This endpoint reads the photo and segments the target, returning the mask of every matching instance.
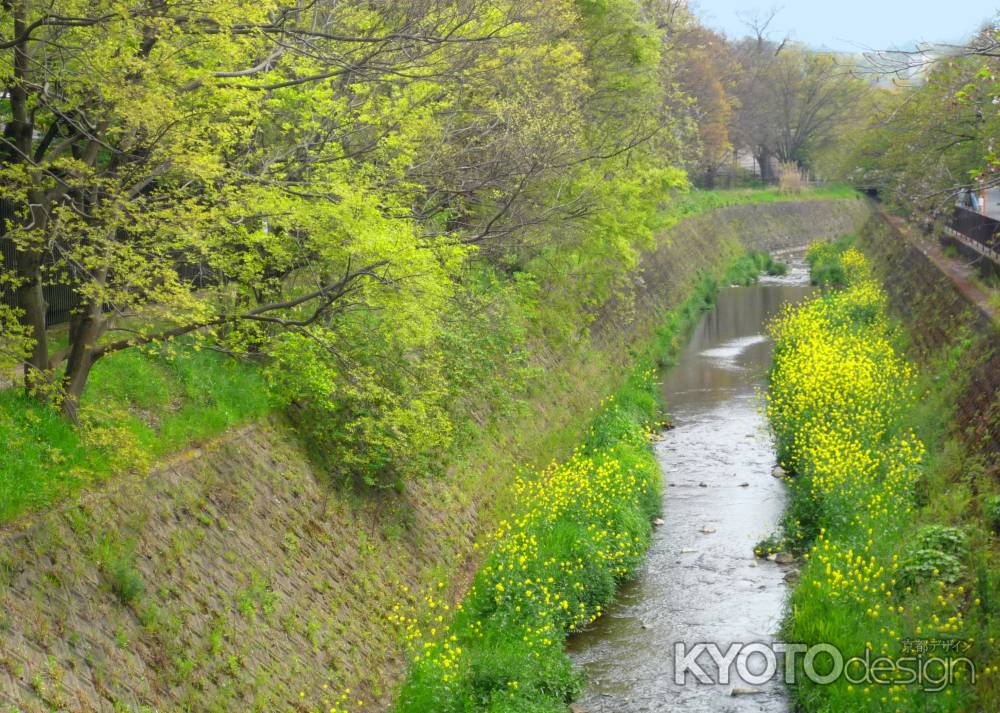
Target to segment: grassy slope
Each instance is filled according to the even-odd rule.
[[[979,667],[975,686],[965,676],[936,692],[916,686],[854,685],[842,680],[823,687],[803,680],[794,690],[804,710],[939,711],[996,710],[999,703],[994,646],[1000,634],[997,612],[1000,589],[994,535],[1000,524],[989,519],[989,504],[997,501],[997,483],[981,475],[988,464],[964,443],[952,425],[969,353],[977,341],[967,334],[916,370],[907,361],[909,334],[886,314],[883,304],[874,316],[859,308],[860,302],[830,294],[823,297],[840,323],[824,340],[837,337],[878,346],[872,364],[883,370],[892,361],[911,373],[897,399],[880,402],[861,382],[864,365],[854,364],[856,387],[844,383],[837,387],[887,425],[874,442],[861,417],[824,405],[822,422],[838,421],[856,441],[835,458],[790,457],[801,472],[791,487],[792,499],[786,523],[786,546],[809,551],[801,582],[794,592],[784,637],[791,641],[834,643],[848,657],[862,654],[901,656],[906,640],[950,639],[970,642],[964,653]],[[849,283],[857,269],[841,261],[849,240],[814,250],[813,276],[829,287]],[[787,410],[775,426],[787,458],[796,435],[822,436],[803,420],[789,422]],[[860,461],[845,462],[867,446],[879,454],[879,462],[866,478]],[[901,441],[922,444],[922,454],[915,460],[895,450]],[[843,486],[831,487],[817,482],[842,468]],[[790,386],[779,367],[773,374],[772,393]],[[796,351],[778,335],[776,365],[785,350]],[[890,505],[884,512],[868,506],[877,498]],[[815,363],[815,372],[830,371]]]
[[[0,390],[0,441],[7,451],[0,463],[0,524],[23,512],[45,506],[61,497],[127,469],[145,469],[152,460],[265,414],[269,408],[263,381],[255,368],[211,351],[199,351],[180,345],[171,350],[130,350],[117,353],[97,363],[83,401],[81,429],[75,429],[50,408],[26,398],[19,389]]]

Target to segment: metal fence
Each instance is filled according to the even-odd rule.
[[[996,266],[1000,266],[1000,221],[994,219],[963,207],[956,206],[945,227],[946,234],[968,248],[992,261]]]

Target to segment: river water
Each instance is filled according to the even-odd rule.
[[[663,375],[663,391],[673,425],[656,444],[656,454],[664,475],[663,525],[657,528],[643,569],[620,592],[616,603],[589,630],[570,639],[569,654],[587,673],[589,688],[573,710],[590,713],[789,711],[786,693],[778,677],[766,684],[752,685],[734,676],[727,685],[699,684],[689,672],[683,685],[675,682],[675,643],[716,642],[724,653],[731,642],[773,642],[784,611],[787,567],[754,558],[753,546],[775,530],[785,504],[784,484],[770,475],[776,459],[763,412],[761,395],[771,354],[771,342],[764,334],[764,325],[786,303],[801,300],[808,292],[808,273],[800,261],[794,261],[787,277],[762,279],[756,286],[723,289],[714,310],[706,314],[673,368]],[[706,652],[698,660],[710,676],[716,670]],[[752,673],[764,659],[753,655],[748,660]]]

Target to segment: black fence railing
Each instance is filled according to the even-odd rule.
[[[1000,221],[994,219],[964,207],[956,206],[950,222],[950,228],[983,245],[994,249],[998,248],[997,239],[1000,234]]]
[[[994,219],[972,210],[957,205],[945,225],[945,233],[966,249],[988,259],[993,265],[991,271],[995,272],[1000,266],[1000,221]]]

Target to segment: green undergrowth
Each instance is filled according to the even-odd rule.
[[[954,428],[956,406],[978,348],[977,337],[959,329],[948,347],[915,365],[906,329],[889,315],[886,298],[862,255],[846,239],[814,246],[809,253],[815,281],[826,288],[822,294],[780,317],[773,327],[776,343],[768,409],[782,464],[790,474],[790,500],[782,535],[768,543],[770,549],[788,549],[800,554],[805,564],[792,597],[782,636],[787,642],[834,645],[843,656],[890,661],[875,678],[862,679],[863,667],[857,663],[833,683],[820,684],[803,675],[801,656],[793,692],[804,711],[966,711],[999,709],[996,661],[1000,588],[991,505],[1000,501],[995,478],[989,477],[989,452],[971,448]],[[923,650],[922,660],[905,662]],[[820,674],[830,671],[826,656]]]
[[[411,653],[411,670],[398,698],[397,713],[453,713],[475,711],[498,713],[537,713],[563,711],[579,692],[583,681],[564,651],[566,638],[599,617],[621,583],[633,575],[650,541],[650,522],[660,507],[660,474],[649,443],[661,413],[658,367],[669,364],[691,329],[714,301],[721,280],[702,272],[685,302],[665,315],[659,328],[622,386],[596,410],[584,439],[569,457],[517,482],[512,513],[487,539],[488,552],[466,598],[454,610],[432,589],[413,599],[410,611],[397,610],[393,616]],[[723,284],[758,275],[768,261],[744,256],[723,275]]]
[[[758,279],[761,274],[776,276],[786,275],[788,268],[787,264],[773,259],[766,251],[749,251],[734,262],[722,277],[722,283],[728,285],[748,286]]]
[[[856,236],[850,235],[845,235],[836,240],[816,242],[811,245],[807,252],[807,262],[809,266],[812,283],[826,288],[835,287],[843,287],[846,283],[846,276],[841,257],[844,252],[856,242]]]
[[[833,185],[811,188],[795,192],[783,191],[777,188],[757,188],[695,191],[678,196],[669,209],[669,213],[675,220],[688,216],[712,210],[738,205],[810,200],[833,200],[856,199],[860,196],[852,187],[845,185]]]
[[[42,508],[56,500],[122,471],[146,468],[151,461],[234,426],[260,417],[268,411],[267,393],[257,368],[210,350],[198,350],[184,343],[170,347],[126,350],[109,356],[95,365],[93,376],[82,402],[80,427],[74,428],[52,408],[25,397],[19,388],[0,391],[0,441],[6,450],[0,462],[0,522],[8,521],[27,510]]]

